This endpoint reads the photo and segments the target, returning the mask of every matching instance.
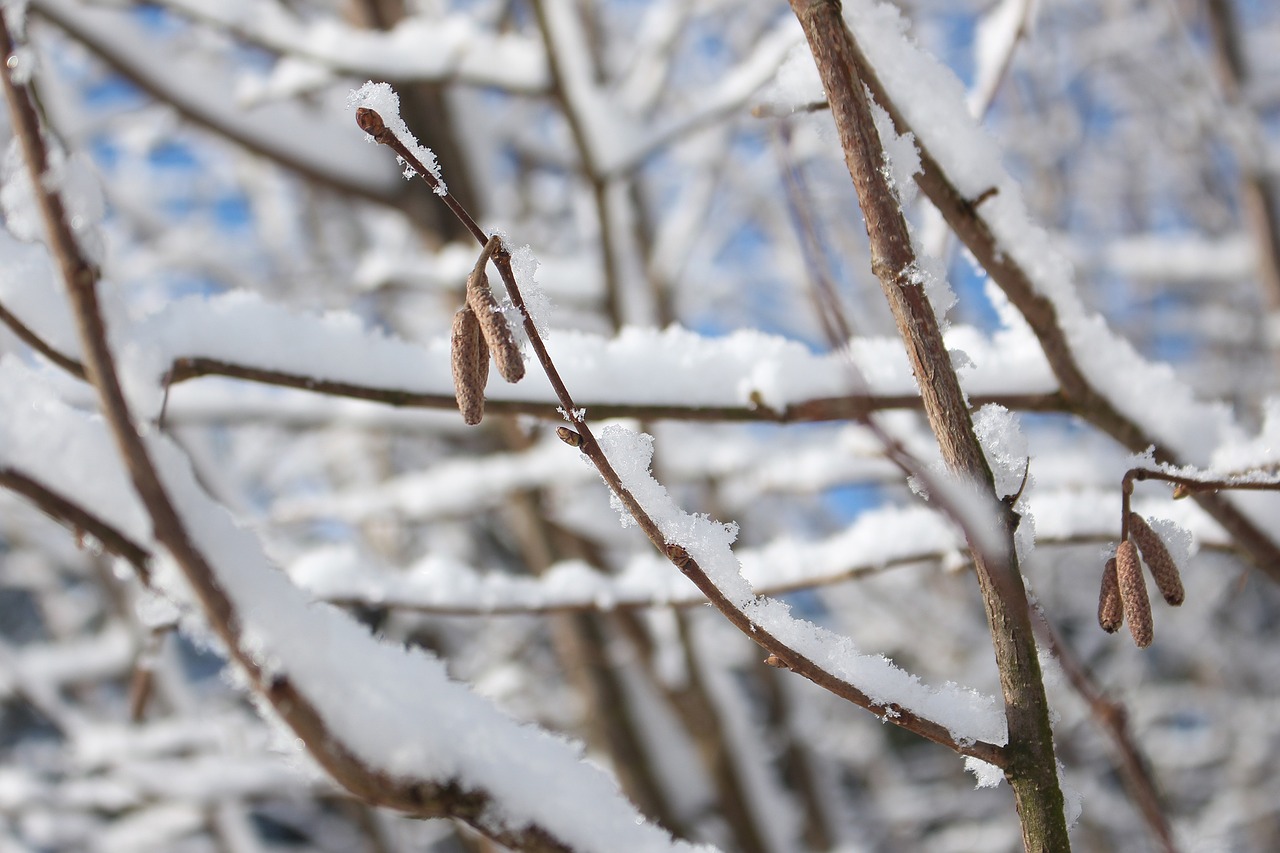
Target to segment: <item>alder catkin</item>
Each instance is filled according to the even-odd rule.
[[[1169,551],[1160,537],[1148,524],[1144,518],[1135,512],[1129,512],[1129,527],[1131,535],[1148,567],[1159,590],[1168,604],[1179,607],[1184,601],[1185,593],[1178,568]]]
[[[466,290],[466,300],[479,321],[482,334],[492,354],[501,376],[509,383],[516,383],[525,376],[525,366],[523,356],[503,313],[492,293],[485,265],[500,242],[496,235],[490,238],[468,278]]]
[[[1120,596],[1123,606],[1124,617],[1128,622],[1134,642],[1140,648],[1147,648],[1153,640],[1153,625],[1151,609],[1137,547],[1130,538],[1120,544],[1116,554],[1117,577]]]
[[[475,425],[482,421],[484,408],[484,392],[488,374],[489,354],[477,317],[468,305],[456,311],[452,327],[451,342],[451,363],[457,403],[465,423]]]
[[[1113,557],[1107,560],[1102,577],[1098,608],[1098,619],[1100,627],[1109,634],[1117,631],[1123,622],[1123,610],[1120,597],[1117,573],[1117,559]]]

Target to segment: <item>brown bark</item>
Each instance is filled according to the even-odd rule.
[[[917,263],[909,233],[894,191],[881,169],[885,157],[854,57],[854,39],[843,19],[839,0],[791,0],[814,55],[867,226],[871,246],[872,266],[894,315],[920,388],[927,418],[939,442],[943,458],[955,474],[976,484],[993,507],[996,503],[991,472],[973,430],[970,414],[931,305],[913,275]],[[971,548],[987,612],[1004,697],[1009,736],[1005,773],[1014,791],[1022,824],[1024,846],[1029,852],[1070,850],[1046,699],[1025,593],[1012,541],[1017,516],[1006,507],[1000,518],[1002,553],[990,554],[980,547]]]

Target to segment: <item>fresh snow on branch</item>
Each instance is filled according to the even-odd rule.
[[[148,445],[170,495],[236,611],[242,647],[269,674],[286,677],[315,706],[335,739],[370,767],[394,777],[458,782],[463,788],[485,792],[494,803],[486,818],[496,826],[540,825],[578,850],[625,851],[694,850],[692,845],[674,842],[661,830],[644,822],[606,774],[582,761],[579,748],[541,730],[514,721],[447,675],[443,663],[425,653],[381,642],[342,611],[315,604],[267,560],[253,534],[239,526],[201,491],[183,453],[159,438]],[[0,422],[0,459],[7,465],[33,462],[46,485],[108,510],[111,521],[136,536],[151,529],[134,499],[102,424],[70,409],[41,387],[37,377],[8,358],[0,363],[0,399],[34,408],[39,416]],[[195,601],[173,565],[161,563],[154,575],[163,590],[187,610],[189,628],[202,623]]]

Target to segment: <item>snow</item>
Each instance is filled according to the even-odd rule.
[[[1006,72],[1013,53],[1019,43],[1024,23],[1035,16],[1038,10],[1039,0],[1003,0],[982,17],[975,34],[974,55],[975,66],[973,87],[969,95],[968,104],[971,114],[980,120],[987,111]]]
[[[965,756],[965,770],[973,774],[975,778],[975,784],[977,788],[991,788],[998,787],[1004,779],[1004,772],[998,767],[982,760],[971,756]]]
[[[3,163],[3,185],[0,189],[0,206],[3,210],[6,227],[11,234],[26,242],[38,240],[44,233],[20,141],[15,137],[10,139]]]
[[[61,193],[69,224],[85,257],[92,262],[101,264],[105,247],[98,228],[105,212],[105,205],[100,185],[87,158],[78,153],[69,156],[52,140],[48,140],[48,167],[42,179],[47,188]],[[10,141],[3,163],[3,185],[0,189],[0,208],[4,213],[6,226],[13,236],[25,242],[32,242],[42,239],[45,232],[40,208],[34,195],[29,173],[19,140],[15,137]]]
[[[165,440],[154,438],[147,444],[170,496],[186,524],[193,543],[211,561],[218,584],[236,608],[241,647],[269,674],[285,676],[317,709],[334,736],[359,759],[390,776],[458,781],[463,787],[488,791],[494,804],[484,819],[494,825],[518,828],[535,821],[577,849],[618,851],[693,850],[691,845],[672,842],[664,832],[644,822],[606,774],[580,761],[580,749],[543,731],[514,721],[446,675],[443,663],[425,653],[379,642],[344,612],[316,605],[267,561],[256,538],[202,492],[182,451]],[[133,495],[100,419],[90,419],[55,400],[34,374],[7,357],[0,362],[0,400],[9,410],[21,404],[29,413],[21,422],[0,421],[0,463],[32,472],[52,488],[70,492],[140,541],[149,541],[150,525]],[[171,584],[172,573],[162,563],[152,577],[168,594],[193,614],[183,626],[189,628],[198,610],[185,583]]]
[[[380,565],[378,558],[349,546],[332,546],[309,551],[288,565],[289,577],[317,598],[452,612],[515,612],[559,608],[688,605],[705,602],[704,596],[665,559],[652,552],[632,556],[616,574],[605,574],[578,561],[557,562],[538,578],[515,576],[499,570],[486,571],[436,554],[423,557],[403,571]],[[814,541],[783,537],[757,548],[740,548],[735,552],[754,594],[777,592],[826,584],[858,572],[932,559],[965,547],[953,527],[935,512],[919,507],[869,510],[841,532]]]
[[[603,450],[612,463],[623,484],[654,521],[668,544],[678,544],[691,556],[730,604],[748,616],[751,622],[836,677],[864,692],[877,705],[896,704],[945,727],[958,742],[969,743],[980,740],[1002,744],[1007,738],[1003,711],[998,699],[949,682],[939,687],[928,686],[881,655],[861,653],[852,640],[791,615],[789,606],[777,600],[757,597],[742,573],[731,546],[737,534],[737,524],[723,524],[706,516],[684,513],[651,474],[652,438],[617,426],[610,426],[598,437]],[[614,505],[626,526],[629,514],[616,499]]]
[[[37,56],[29,47],[19,46],[6,58],[5,65],[9,70],[10,76],[15,85],[23,86],[29,83],[36,68]]]
[[[1002,498],[1011,496],[1019,492],[1026,478],[1029,464],[1027,441],[1021,433],[1018,416],[999,404],[989,404],[979,409],[973,416],[974,430],[993,473],[996,496]]]
[[[178,50],[167,41],[154,39],[128,10],[114,10],[67,0],[31,0],[31,8],[64,30],[158,94],[158,100],[177,105],[198,124],[214,126],[252,151],[259,151],[306,174],[323,178],[362,198],[395,190],[388,158],[363,146],[350,126],[350,117],[326,104],[320,110],[295,101],[275,103],[247,109],[233,97],[238,85],[223,67],[194,52]]]
[[[196,18],[213,21],[270,50],[291,58],[301,57],[314,69],[323,69],[327,77],[342,76],[393,79],[402,84],[417,82],[441,82],[454,79],[480,86],[494,86],[510,91],[533,93],[544,91],[548,84],[544,51],[539,41],[515,32],[497,33],[481,27],[474,16],[463,14],[411,15],[384,32],[353,26],[326,17],[310,22],[288,12],[277,3],[260,0],[223,0],[217,4],[194,0],[165,0],[164,5]],[[288,91],[280,80],[272,80],[267,88]]]
[[[0,229],[0,255],[5,259],[0,265],[0,303],[55,349],[74,358],[79,355],[79,344],[71,314],[61,290],[54,285],[54,273],[50,257],[42,244],[18,242],[8,229]]]

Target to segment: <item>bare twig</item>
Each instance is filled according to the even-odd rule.
[[[86,533],[94,537],[105,550],[128,561],[134,568],[144,585],[150,585],[150,552],[120,530],[74,501],[45,486],[25,473],[9,468],[2,468],[0,472],[0,485],[26,498],[47,515],[78,533]]]
[[[78,361],[57,350],[27,326],[15,315],[10,312],[4,305],[0,304],[0,319],[20,340],[64,370],[79,379],[87,379],[83,365]]]
[[[1122,703],[1107,696],[1098,686],[1085,666],[1064,642],[1043,611],[1037,609],[1038,618],[1035,625],[1044,645],[1051,650],[1071,685],[1087,704],[1094,720],[1109,736],[1119,756],[1121,772],[1130,795],[1151,832],[1166,853],[1177,853],[1170,824],[1165,816],[1148,764],[1129,730],[1127,710]]]

